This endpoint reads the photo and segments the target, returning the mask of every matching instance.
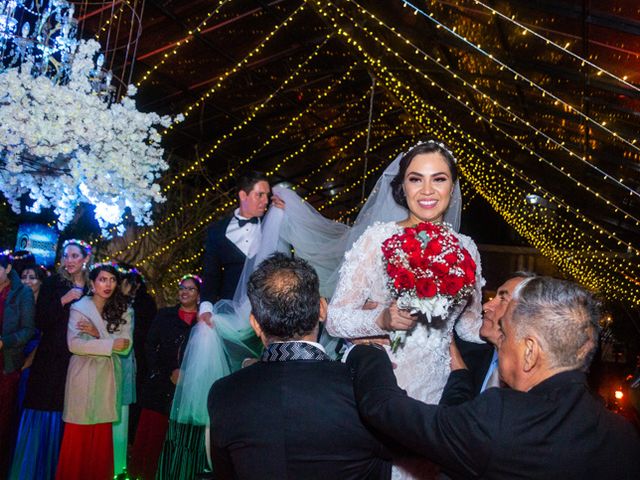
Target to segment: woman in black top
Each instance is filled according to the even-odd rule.
[[[145,344],[145,354],[147,362],[148,376],[139,393],[138,403],[142,408],[132,452],[130,470],[132,477],[147,480],[154,479],[159,459],[169,422],[169,416],[177,382],[179,377],[180,366],[192,326],[195,322],[197,317],[201,279],[193,275],[187,275],[179,282],[179,305],[160,309],[148,333]]]

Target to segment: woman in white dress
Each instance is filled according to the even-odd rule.
[[[335,292],[330,301],[326,328],[331,335],[348,339],[368,337],[386,337],[393,331],[408,331],[408,336],[395,353],[388,352],[394,364],[399,385],[412,397],[428,403],[438,403],[450,371],[449,346],[454,326],[462,339],[481,343],[479,332],[481,321],[481,288],[484,283],[481,273],[479,253],[473,239],[457,233],[461,246],[467,249],[477,264],[476,284],[473,292],[465,302],[454,307],[445,321],[428,324],[416,321],[416,317],[398,308],[388,288],[381,246],[384,241],[404,228],[423,222],[448,222],[458,231],[461,201],[454,156],[443,144],[435,141],[428,141],[417,145],[397,159],[379,180],[368,203],[368,215],[392,221],[371,223],[348,251],[341,267]],[[429,470],[410,461],[406,469],[395,467],[393,478],[429,478]],[[405,465],[401,459],[398,465]]]

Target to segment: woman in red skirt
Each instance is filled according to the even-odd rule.
[[[79,480],[83,479],[112,480],[114,472],[112,433],[112,423],[117,421],[120,410],[121,365],[119,355],[126,355],[132,346],[129,321],[126,317],[127,303],[118,286],[119,282],[118,273],[112,264],[98,264],[90,271],[91,294],[72,305],[69,321],[67,338],[69,349],[72,353],[67,374],[63,417],[65,428],[56,476],[56,480]]]

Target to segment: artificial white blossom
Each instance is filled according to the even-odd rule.
[[[136,222],[145,225],[151,224],[150,214],[153,203],[165,200],[156,181],[168,167],[164,159],[157,126],[168,127],[173,120],[168,116],[139,112],[132,97],[137,89],[129,85],[126,95],[118,102],[108,104],[95,93],[90,81],[95,71],[93,59],[100,48],[98,41],[79,41],[67,85],[55,84],[45,76],[34,77],[30,74],[32,65],[27,63],[0,73],[0,188],[15,212],[19,212],[21,198],[25,193],[33,200],[32,211],[53,207],[61,229],[72,220],[77,203],[86,202],[96,205],[96,218],[104,232],[109,225],[119,224],[125,208],[129,207]]]

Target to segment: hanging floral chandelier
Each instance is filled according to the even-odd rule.
[[[95,205],[95,216],[104,232],[115,224],[121,233],[123,212],[128,208],[137,223],[150,225],[152,204],[164,201],[157,179],[168,167],[164,159],[157,126],[168,127],[171,123],[171,117],[137,111],[133,97],[136,89],[131,85],[123,97],[115,102],[110,73],[105,74],[102,68],[104,59],[97,41],[77,41],[68,36],[62,41],[53,40],[54,45],[67,45],[57,50],[35,49],[33,41],[29,50],[16,51],[24,37],[15,37],[13,50],[7,48],[7,41],[12,33],[5,28],[2,35],[5,49],[4,70],[0,69],[0,189],[17,213],[26,202],[29,211],[38,212],[43,208],[54,208],[60,229],[70,222],[79,203],[86,202]],[[57,16],[46,12],[50,18],[65,20],[70,26],[73,11],[67,2],[49,2],[61,10]],[[72,28],[63,26],[54,30],[68,35]],[[0,14],[0,29],[10,24]],[[21,34],[29,35],[29,29],[21,28]],[[15,61],[17,55],[21,55],[20,62]]]

